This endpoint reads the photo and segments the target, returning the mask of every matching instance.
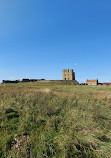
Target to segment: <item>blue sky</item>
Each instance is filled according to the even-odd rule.
[[[94,79],[98,78],[100,82],[104,82],[111,81],[111,14],[111,0],[44,0],[0,0],[0,82],[4,79],[36,78],[55,79],[62,79],[62,69],[66,68],[73,68],[76,74],[76,79],[80,82],[84,82],[88,79]]]

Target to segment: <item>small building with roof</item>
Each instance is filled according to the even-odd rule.
[[[95,80],[88,80],[86,81],[87,85],[94,85],[94,86],[98,85],[98,79],[93,79]]]
[[[111,85],[111,82],[104,82],[103,85]]]

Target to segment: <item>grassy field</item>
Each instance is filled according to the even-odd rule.
[[[68,158],[111,158],[111,86],[82,86],[65,83],[21,83],[19,84],[1,84],[0,87],[0,157],[3,158]]]

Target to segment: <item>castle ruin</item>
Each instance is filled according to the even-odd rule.
[[[63,69],[63,80],[75,80],[75,74],[73,70],[74,69],[70,69],[70,72],[69,69]]]

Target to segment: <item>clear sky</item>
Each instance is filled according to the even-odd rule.
[[[76,79],[80,82],[84,82],[88,79],[94,79],[98,78],[100,82],[104,82],[111,81],[111,0],[0,0],[0,82],[4,79],[36,78],[55,79],[62,79],[62,69],[74,69],[76,75]]]

